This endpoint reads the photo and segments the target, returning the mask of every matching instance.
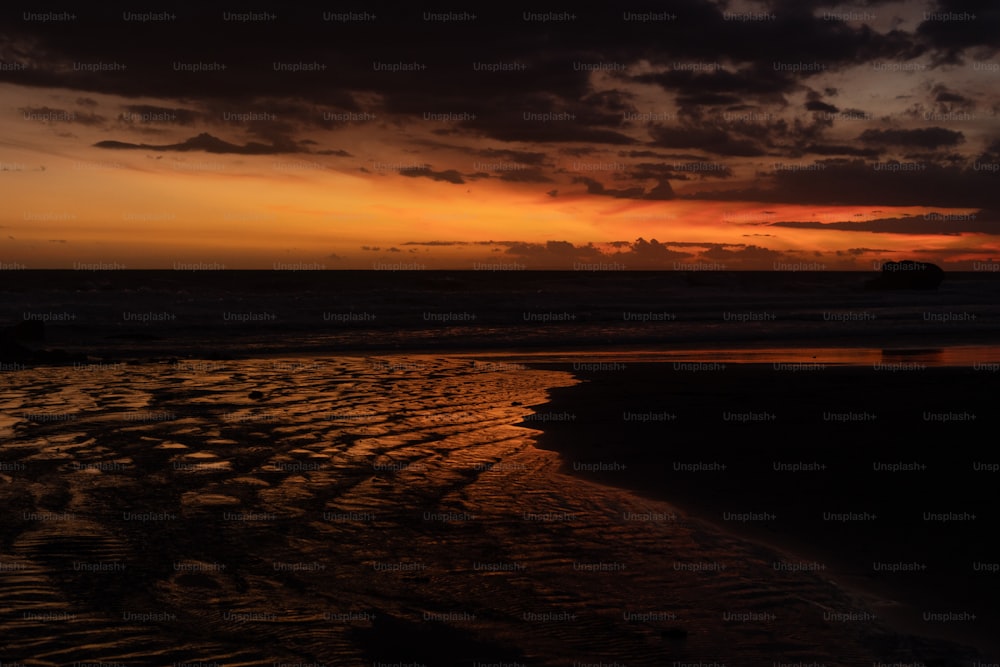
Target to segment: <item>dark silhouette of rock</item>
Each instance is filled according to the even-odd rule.
[[[908,260],[903,260],[899,262],[885,262],[882,266],[880,275],[873,279],[866,281],[865,286],[866,290],[886,290],[917,289],[928,290],[937,289],[944,278],[944,271],[935,264]]]

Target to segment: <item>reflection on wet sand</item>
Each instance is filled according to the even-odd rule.
[[[738,348],[672,346],[668,348],[650,347],[609,351],[595,350],[577,350],[566,352],[490,352],[488,356],[492,361],[478,362],[485,364],[522,364],[543,362],[549,364],[574,364],[578,366],[596,363],[625,363],[674,362],[767,364],[790,363],[816,363],[851,366],[870,366],[889,360],[918,361],[932,367],[969,367],[974,369],[993,370],[987,365],[1000,363],[1000,345],[952,345],[941,347],[833,347],[811,346],[775,347],[763,343],[757,346],[746,346]],[[484,353],[467,354],[454,356],[484,359]]]

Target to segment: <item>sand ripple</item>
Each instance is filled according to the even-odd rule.
[[[775,552],[708,528],[671,507],[559,473],[558,454],[532,448],[532,431],[518,424],[545,400],[545,389],[575,382],[562,372],[494,368],[455,357],[388,357],[138,365],[108,372],[49,369],[7,374],[11,387],[0,405],[3,468],[0,570],[0,661],[48,665],[94,662],[161,665],[184,661],[252,666],[302,662],[344,665],[399,661],[444,665],[510,660],[533,665],[617,662],[633,666],[702,661],[770,665],[773,660],[858,665],[935,656],[934,647],[902,642],[874,624],[829,622],[827,612],[859,611],[861,604],[817,574],[774,571]]]

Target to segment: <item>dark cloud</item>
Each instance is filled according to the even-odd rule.
[[[587,177],[574,177],[573,183],[582,183],[586,185],[588,194],[618,198],[656,200],[670,200],[675,198],[674,192],[669,182],[665,179],[660,179],[658,183],[648,191],[642,186],[623,189],[608,189],[600,182]]]
[[[825,103],[818,100],[810,100],[805,104],[805,108],[810,111],[818,111],[830,113],[837,113],[839,110],[836,106]]]
[[[566,241],[549,241],[543,244],[539,243],[516,242],[509,244],[505,253],[513,256],[526,263],[532,268],[558,268],[563,269],[570,268],[573,263],[588,263],[607,260],[604,253],[592,245],[578,246]]]
[[[698,196],[695,183],[710,178],[734,179],[773,160],[826,157],[820,170],[763,172],[737,190],[704,189],[707,199],[754,199],[765,202],[914,204],[991,206],[997,201],[995,174],[970,170],[971,151],[979,148],[979,128],[960,131],[938,127],[900,130],[874,118],[854,143],[844,138],[847,122],[829,118],[857,97],[827,84],[824,75],[879,61],[903,63],[931,53],[938,63],[989,59],[1000,45],[996,3],[988,0],[936,0],[929,12],[975,12],[974,20],[955,21],[929,15],[912,33],[823,16],[824,9],[847,7],[834,0],[769,0],[757,9],[774,13],[773,21],[726,21],[723,11],[738,11],[733,4],[711,0],[674,0],[669,6],[682,20],[647,24],[622,21],[619,7],[581,8],[573,25],[533,25],[522,20],[520,6],[477,9],[479,20],[460,26],[421,21],[417,10],[385,7],[377,21],[343,25],[320,21],[321,9],[300,7],[278,9],[279,20],[260,25],[226,24],[213,3],[178,8],[184,24],[124,26],[113,7],[95,7],[69,27],[21,21],[17,12],[0,13],[0,56],[4,61],[31,63],[26,69],[0,71],[0,81],[60,95],[84,110],[71,122],[107,129],[110,121],[93,111],[114,107],[98,95],[119,95],[122,110],[139,118],[110,118],[117,135],[95,145],[105,149],[246,154],[296,153],[350,157],[349,152],[315,141],[331,132],[381,132],[407,149],[416,145],[428,151],[419,161],[433,162],[439,170],[408,170],[402,175],[457,184],[486,177],[517,183],[543,183],[571,178],[557,172],[556,157],[615,153],[629,163],[612,182],[576,177],[591,195],[624,199],[667,199]],[[913,117],[989,105],[989,90],[956,76],[955,90],[926,80],[911,89]],[[676,113],[676,122],[653,124],[624,119],[648,101],[643,89],[669,100],[663,107],[640,110]],[[926,162],[921,172],[879,172],[863,161],[884,156]],[[484,160],[514,162],[530,168],[511,170],[447,163],[441,152]],[[223,114],[256,110],[273,113],[276,121],[226,124]],[[723,114],[737,111],[769,117],[761,122],[728,121]],[[375,67],[379,64],[417,63],[416,70],[393,72]],[[464,114],[461,121],[429,122],[428,113]],[[315,65],[314,71],[279,71],[278,62]],[[192,72],[176,64],[219,64],[219,71]],[[725,161],[722,170],[699,170],[691,162]],[[190,128],[184,140],[166,134],[168,124]],[[574,66],[580,63],[615,65],[597,74]],[[115,72],[77,66],[89,63],[122,64]],[[497,64],[516,65],[513,70],[490,71]],[[851,7],[882,4],[882,0],[864,0]],[[35,102],[34,111],[60,112]]]
[[[683,126],[656,126],[651,128],[652,145],[664,148],[695,148],[719,155],[729,156],[754,157],[766,154],[765,150],[759,141],[746,137],[738,137],[731,131],[718,126],[688,124]]]
[[[964,53],[976,47],[982,47],[995,54],[1000,48],[1000,13],[994,0],[938,0],[923,14],[924,20],[917,28],[916,35],[936,50],[940,62],[956,63],[961,61]]]
[[[126,122],[139,123],[162,124],[193,125],[198,119],[204,117],[200,113],[188,109],[156,106],[152,105],[126,105],[120,119]]]
[[[895,251],[888,249],[868,248],[861,247],[857,248],[851,248],[844,250],[837,250],[836,253],[839,256],[860,256],[873,253],[890,253]]]
[[[20,107],[19,110],[25,119],[38,120],[55,123],[73,123],[88,126],[102,126],[106,123],[107,119],[99,114],[83,112],[78,112],[44,106],[38,107]]]
[[[640,199],[644,197],[646,193],[644,188],[640,186],[626,189],[607,189],[603,184],[596,180],[588,177],[574,177],[573,182],[586,185],[588,194],[595,195],[619,198],[625,198]]]
[[[660,180],[668,178],[675,180],[688,180],[710,178],[729,178],[733,176],[732,170],[721,162],[703,161],[695,162],[653,163],[639,163],[633,166],[629,173],[630,177],[639,180],[646,180],[651,179]]]
[[[731,250],[724,247],[713,247],[701,253],[704,259],[732,264],[758,264],[762,262],[774,262],[784,257],[784,253],[755,245],[749,245],[737,250]]]
[[[648,158],[667,161],[675,161],[699,162],[710,161],[709,157],[703,154],[683,153],[664,153],[646,150],[619,151],[618,157],[635,158]]]
[[[25,71],[0,73],[0,79],[31,86],[185,100],[196,106],[216,107],[225,102],[244,107],[259,99],[274,107],[282,101],[297,108],[294,121],[337,129],[350,124],[321,120],[323,110],[375,111],[369,101],[373,93],[386,113],[413,117],[439,110],[481,114],[480,131],[496,138],[536,137],[529,131],[504,130],[505,119],[490,114],[504,108],[533,109],[526,96],[549,95],[557,109],[576,114],[580,125],[611,130],[635,101],[627,89],[593,90],[590,72],[575,69],[574,62],[613,63],[626,67],[643,60],[670,71],[646,75],[612,72],[620,81],[653,81],[691,104],[730,104],[755,96],[777,101],[816,72],[781,72],[774,63],[816,62],[830,68],[919,51],[911,37],[833,21],[789,8],[776,12],[776,20],[747,23],[725,20],[720,6],[708,0],[676,0],[670,8],[684,19],[668,26],[622,22],[619,8],[589,8],[567,30],[523,23],[519,6],[482,9],[480,19],[462,27],[420,21],[418,12],[386,7],[375,21],[343,27],[321,21],[321,8],[281,8],[278,20],[261,26],[223,23],[215,5],[190,5],[176,11],[183,17],[183,42],[178,42],[178,25],[146,25],[139,40],[110,8],[89,10],[69,30],[21,22],[13,11],[0,16],[0,31],[9,37],[4,59],[30,58],[33,66]],[[109,72],[75,69],[74,63],[119,63],[124,69]],[[419,69],[403,72],[375,70],[373,63],[416,63]],[[621,136],[582,133],[581,142],[626,143]],[[315,71],[277,71],[275,53],[282,62],[315,65]],[[686,64],[725,62],[728,69],[704,72],[683,69]],[[217,64],[225,70],[195,72],[175,66],[182,64]],[[491,71],[476,67],[517,63],[518,71]]]
[[[499,177],[501,181],[524,183],[547,183],[552,182],[552,179],[545,175],[543,171],[539,169],[523,169],[519,170],[508,170],[499,172]]]
[[[698,106],[707,104],[724,105],[736,104],[749,98],[776,101],[783,101],[783,95],[796,89],[801,85],[799,81],[785,73],[773,69],[771,62],[766,66],[757,64],[735,71],[719,68],[702,71],[691,69],[672,69],[661,73],[640,75],[634,78],[637,82],[657,84],[670,93],[675,93],[679,104],[684,107]],[[690,63],[691,68],[718,65],[715,61],[708,63]]]
[[[219,154],[260,155],[308,152],[300,147],[293,145],[269,145],[257,142],[251,142],[241,145],[231,143],[218,138],[207,133],[202,133],[197,136],[178,143],[161,145],[139,144],[109,140],[101,141],[94,144],[98,148],[122,150],[144,150],[162,152],[179,152],[200,151]]]
[[[679,95],[677,99],[679,105],[683,107],[718,106],[725,106],[729,107],[739,104],[742,99],[739,95],[707,92]]]
[[[919,162],[901,162],[894,160],[867,162],[861,159],[831,158],[803,165],[775,163],[778,168],[759,174],[759,182],[749,188],[685,193],[685,198],[826,205],[903,206],[936,206],[954,208],[1000,208],[1000,190],[995,172],[974,169],[974,164],[944,166]]]
[[[543,244],[539,243],[513,242],[507,244],[506,254],[512,255],[532,268],[548,268],[569,269],[575,264],[594,264],[615,265],[627,269],[661,269],[672,268],[672,263],[693,257],[692,253],[674,250],[665,244],[653,239],[649,241],[639,237],[635,242],[620,242],[612,245],[616,250],[607,251],[590,244],[578,245],[565,241],[549,241]]]
[[[877,157],[883,150],[878,148],[865,148],[848,145],[824,144],[809,144],[803,150],[804,153],[823,155],[841,155],[873,158]]]
[[[464,184],[465,181],[460,173],[456,170],[434,171],[429,168],[422,168],[420,169],[402,169],[397,172],[401,175],[414,178],[423,177],[436,181],[442,181],[457,184]]]
[[[620,132],[608,129],[591,127],[581,122],[577,122],[578,115],[565,111],[543,111],[496,112],[477,120],[463,123],[462,127],[467,131],[505,141],[513,141],[547,143],[574,142],[619,145],[636,144],[636,140]]]
[[[583,109],[590,109],[595,112],[594,123],[616,126],[621,122],[624,112],[632,112],[637,111],[633,103],[635,95],[631,93],[619,90],[606,90],[589,94],[580,100]]]
[[[944,91],[939,91],[935,98],[935,102],[950,103],[957,103],[964,104],[969,102],[968,99],[956,93]]]
[[[470,242],[460,241],[410,241],[400,244],[406,246],[459,246],[468,245]]]
[[[628,251],[617,253],[613,256],[617,259],[618,257],[636,267],[650,267],[665,268],[667,264],[692,257],[691,253],[673,250],[666,245],[654,239],[647,241],[640,237],[633,243]]]
[[[859,221],[844,221],[825,223],[810,221],[798,222],[792,221],[771,223],[771,226],[858,232],[954,236],[966,233],[993,235],[1000,235],[1000,216],[980,211],[973,214],[958,214],[943,212],[931,212],[924,215]]]
[[[860,141],[871,144],[918,147],[931,149],[946,146],[955,146],[966,140],[962,132],[939,127],[931,127],[908,130],[902,129],[867,129],[858,137]]]
[[[547,156],[541,152],[536,152],[489,148],[475,151],[476,155],[487,160],[496,160],[500,161],[504,160],[527,165],[540,166],[546,162]]]

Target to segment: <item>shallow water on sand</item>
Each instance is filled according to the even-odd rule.
[[[532,448],[531,407],[545,403],[547,389],[576,383],[567,372],[533,370],[509,360],[479,361],[465,357],[390,356],[380,357],[240,360],[47,368],[5,374],[0,414],[0,661],[44,666],[92,662],[144,665],[199,662],[226,665],[322,664],[527,665],[615,664],[635,666],[719,661],[731,665],[771,665],[773,661],[849,665],[969,657],[962,649],[895,635],[867,617],[876,611],[815,572],[773,567],[791,557],[709,527],[663,503],[561,474],[558,453]]]

